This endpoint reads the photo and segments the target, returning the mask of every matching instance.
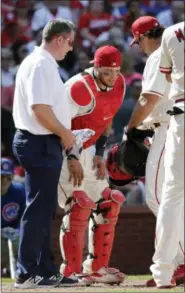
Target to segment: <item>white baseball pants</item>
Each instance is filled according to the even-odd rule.
[[[178,253],[179,245],[184,252],[184,226],[184,202],[184,114],[179,114],[181,115],[171,116],[170,123],[167,133],[164,158],[164,181],[162,191],[161,199],[157,215],[156,234],[156,247],[153,259],[154,264],[150,268],[157,286],[164,286],[170,284],[175,267],[174,263]],[[165,132],[162,133],[165,137]]]

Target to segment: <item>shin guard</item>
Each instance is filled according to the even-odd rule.
[[[125,201],[124,195],[120,191],[114,190],[109,189],[111,188],[106,188],[102,193],[102,198],[98,202],[96,211],[94,211],[92,216],[90,220],[89,235],[89,255],[87,259],[83,264],[84,272],[90,273],[97,272],[100,268],[108,266],[113,244],[115,231],[115,226],[117,222],[121,204]]]
[[[73,273],[80,273],[81,271],[84,243],[84,237],[85,231],[88,225],[88,221],[92,210],[96,208],[96,204],[87,196],[85,192],[81,191],[74,191],[72,197],[73,198],[68,199],[66,203],[66,209],[67,211],[63,219],[63,222],[61,227],[60,238],[60,246],[63,259],[63,263],[60,268],[60,272],[67,277]]]

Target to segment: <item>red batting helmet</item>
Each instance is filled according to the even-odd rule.
[[[133,176],[126,173],[120,170],[116,162],[116,154],[118,149],[118,145],[116,143],[110,150],[107,156],[106,162],[106,166],[108,171],[109,178],[112,183],[123,186],[135,180],[135,179]]]

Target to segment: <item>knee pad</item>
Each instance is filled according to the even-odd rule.
[[[83,253],[84,243],[84,236],[88,223],[89,217],[91,213],[92,209],[96,209],[96,204],[88,197],[84,191],[74,191],[71,198],[68,199],[66,203],[66,213],[63,219],[63,222],[61,227],[60,238],[60,245],[62,256],[64,261],[61,266],[60,270],[66,277],[73,273],[80,273],[81,269]]]
[[[120,191],[116,190],[112,190],[109,188],[105,188],[102,193],[102,197],[97,204],[97,209],[93,213],[90,220],[89,235],[89,254],[88,258],[84,263],[84,272],[94,272],[98,271],[101,267],[107,267],[111,254],[114,237],[115,230],[115,226],[117,222],[121,204],[125,201],[125,197]]]

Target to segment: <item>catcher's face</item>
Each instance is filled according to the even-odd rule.
[[[109,87],[113,87],[117,79],[119,74],[120,74],[120,67],[113,68],[109,67],[100,67],[102,68],[98,68],[97,71],[98,75],[97,76],[98,79],[104,86]]]

